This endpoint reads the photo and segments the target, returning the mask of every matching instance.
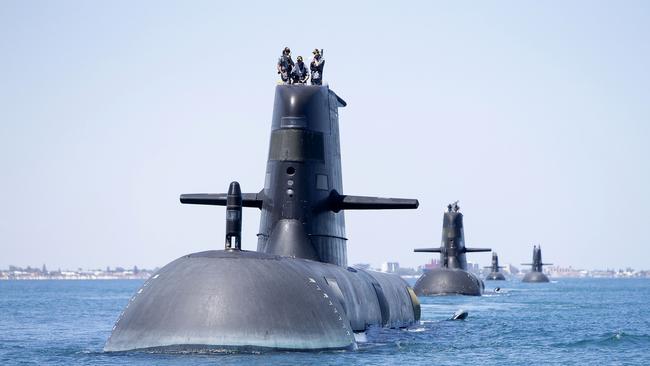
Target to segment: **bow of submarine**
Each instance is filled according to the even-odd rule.
[[[522,280],[522,282],[539,283],[546,282],[550,282],[550,281],[547,275],[542,272],[531,271],[531,272],[526,273],[526,274]]]
[[[158,271],[136,292],[119,318],[105,346],[105,351],[121,351],[167,347],[186,347],[200,345],[215,347],[245,347],[296,350],[352,349],[356,346],[353,332],[361,332],[372,326],[397,328],[410,326],[419,320],[420,305],[413,291],[399,276],[350,268],[298,258],[285,257],[256,252],[219,250],[190,254],[175,260]]]
[[[500,272],[490,272],[486,277],[485,279],[487,280],[494,281],[501,281],[506,280],[504,275]]]
[[[114,330],[105,347],[105,351],[119,351],[183,345],[208,345],[230,347],[247,346],[252,347],[286,349],[331,349],[348,348],[354,345],[353,330],[341,304],[324,282],[322,276],[315,278],[315,272],[308,274],[303,267],[309,265],[294,259],[253,252],[208,251],[183,256],[159,270],[137,291],[116,323]]]
[[[460,269],[437,268],[424,273],[416,282],[414,286],[415,293],[419,296],[455,295],[481,296],[484,289],[484,284],[479,278],[470,272]]]

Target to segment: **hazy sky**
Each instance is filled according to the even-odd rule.
[[[379,264],[388,260],[415,267],[432,257],[411,252],[413,248],[439,245],[445,204],[460,199],[468,245],[493,247],[504,263],[530,262],[533,244],[542,244],[544,259],[557,265],[590,268],[621,267],[650,268],[650,4],[646,1],[533,1],[365,2],[349,1],[305,2],[19,1],[2,0],[0,10],[0,267],[48,264],[49,268],[124,266],[157,267],[187,253],[224,247],[224,208],[179,204],[179,193],[226,191],[229,181],[238,180],[244,191],[258,192],[263,185],[276,74],[274,65],[284,45],[305,58],[314,47],[325,48],[325,80],[349,105],[340,112],[344,191],[349,194],[419,198],[420,209],[407,211],[359,211],[346,213],[349,262]],[[260,211],[245,209],[243,248],[255,250]],[[469,260],[488,265],[489,253],[470,254]]]

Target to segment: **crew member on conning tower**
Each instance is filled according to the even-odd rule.
[[[302,56],[298,56],[296,63],[291,73],[292,84],[305,84],[309,77],[309,73],[305,64],[304,64]]]
[[[285,47],[282,52],[282,54],[278,61],[277,66],[277,73],[280,74],[281,78],[284,83],[291,83],[291,73],[294,66],[294,62],[291,58],[291,52],[289,47]]]
[[[314,55],[310,63],[311,79],[311,85],[322,85],[322,79],[325,60],[324,59],[321,52],[317,49],[314,49],[313,54]]]

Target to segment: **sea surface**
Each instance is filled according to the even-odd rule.
[[[481,297],[450,296],[422,298],[422,324],[403,330],[375,329],[368,332],[355,351],[321,352],[265,352],[249,353],[224,352],[166,354],[141,352],[103,353],[102,348],[116,319],[142,281],[130,280],[100,281],[0,281],[0,365],[301,365],[518,365],[551,364],[574,365],[650,365],[650,279],[560,279],[547,284],[525,284],[518,281],[486,281],[486,295]],[[446,320],[458,309],[469,310],[469,317],[463,321]],[[493,290],[498,286],[502,289],[498,293]]]

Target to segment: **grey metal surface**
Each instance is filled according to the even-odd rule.
[[[486,276],[485,280],[492,280],[501,281],[506,279],[502,272],[491,272]]]
[[[541,283],[550,281],[549,278],[544,274],[545,273],[532,271],[527,273],[526,274],[522,280],[522,282]]]
[[[467,271],[458,269],[443,269],[436,269],[426,272],[419,278],[414,286],[415,293],[419,296],[452,295],[456,294],[460,295],[479,296],[483,293],[484,284],[478,277]]]
[[[259,253],[240,251],[213,251],[193,254],[180,258],[164,267],[151,277],[134,296],[116,323],[114,330],[105,347],[106,352],[177,345],[206,345],[263,347],[287,349],[311,349],[344,348],[354,345],[352,329],[340,303],[327,297],[329,291],[321,280],[292,264],[296,261]]]

